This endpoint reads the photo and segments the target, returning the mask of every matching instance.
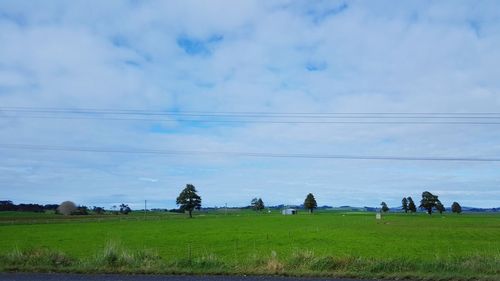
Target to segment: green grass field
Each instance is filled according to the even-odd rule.
[[[187,219],[183,214],[150,213],[145,221],[143,214],[137,213],[126,217],[110,215],[102,217],[75,218],[65,219],[56,215],[5,213],[0,215],[0,268],[4,271],[22,270],[35,271],[178,273],[277,274],[305,276],[330,276],[378,278],[459,279],[500,280],[500,216],[489,214],[435,215],[431,216],[423,215],[387,214],[382,221],[376,221],[374,213],[352,213],[322,212],[311,215],[304,213],[294,216],[283,216],[277,213],[269,214],[258,214],[248,211],[240,212],[199,214],[193,219]]]

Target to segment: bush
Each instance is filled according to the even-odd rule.
[[[68,216],[77,211],[77,207],[76,204],[70,201],[66,201],[62,203],[61,203],[59,207],[57,209],[57,213]]]

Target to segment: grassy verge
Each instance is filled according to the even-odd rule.
[[[165,260],[153,250],[128,250],[117,243],[109,242],[102,251],[92,256],[76,258],[68,255],[63,252],[40,248],[35,248],[22,250],[16,249],[0,256],[0,270],[8,272],[16,271],[31,272],[108,273],[143,274],[228,274],[305,276],[319,276],[332,277],[431,280],[500,280],[500,254],[494,257],[485,258],[481,256],[457,257],[442,257],[432,256],[425,262],[416,259],[372,258],[365,258],[350,256],[321,256],[307,250],[297,250],[288,256],[280,256],[278,252],[262,253],[256,253],[233,260],[223,259],[212,253],[207,253],[203,255],[193,255]]]

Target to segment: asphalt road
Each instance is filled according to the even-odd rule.
[[[170,276],[148,275],[91,275],[69,274],[47,274],[7,273],[0,273],[0,281],[85,281],[164,281],[227,281],[356,281],[351,279],[339,279],[317,278],[302,278],[280,277],[252,276]]]

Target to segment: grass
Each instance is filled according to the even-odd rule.
[[[50,216],[40,214],[27,220],[11,220],[16,214],[0,215],[0,270],[5,271],[109,272],[138,273],[253,274],[273,274],[303,276],[328,276],[343,277],[451,280],[500,280],[500,216],[480,214],[444,215],[419,215],[389,214],[381,221],[376,221],[373,213],[344,213],[326,212],[310,215],[284,216],[277,214],[255,214],[251,212],[233,212],[228,215],[221,213],[200,214],[193,219],[186,219],[183,214],[149,214],[145,221],[141,213],[130,216],[125,219],[121,216],[108,216],[101,220],[93,218],[62,221],[50,220]]]

